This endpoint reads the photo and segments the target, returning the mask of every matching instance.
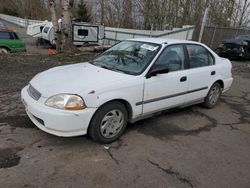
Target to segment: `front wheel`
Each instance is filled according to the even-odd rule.
[[[8,54],[9,52],[10,51],[5,48],[0,48],[0,54]]]
[[[217,103],[221,95],[222,91],[221,85],[218,83],[214,83],[216,84],[213,84],[208,93],[206,97],[204,102],[204,106],[207,108],[213,108]]]
[[[110,102],[103,106],[97,111],[92,120],[90,124],[90,126],[88,132],[90,136],[93,140],[102,144],[105,144],[110,143],[116,140],[121,136],[125,129],[128,121],[128,113],[126,108],[122,103],[118,102]]]

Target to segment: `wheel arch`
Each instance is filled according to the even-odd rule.
[[[100,105],[93,115],[90,122],[92,121],[95,115],[98,111],[99,110],[105,105],[112,102],[119,102],[124,105],[128,113],[128,122],[131,122],[133,118],[133,110],[131,105],[127,100],[119,98],[115,99],[114,99],[107,101]]]
[[[130,122],[132,120],[133,114],[133,110],[131,105],[127,100],[123,99],[114,99],[112,100],[111,100],[107,102],[106,102],[99,107],[99,108],[102,107],[102,106],[108,104],[106,103],[115,102],[119,102],[123,104],[126,108],[128,113],[128,121]]]
[[[10,53],[11,51],[11,49],[10,48],[6,46],[1,46],[0,44],[0,48],[3,48],[9,51]]]
[[[219,83],[222,89],[224,89],[224,84],[223,80],[220,79],[216,81],[212,84]]]

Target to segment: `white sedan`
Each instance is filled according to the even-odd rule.
[[[24,104],[28,115],[35,125],[45,132],[59,136],[68,137],[89,134],[92,139],[100,143],[109,143],[119,138],[124,131],[128,122],[132,123],[148,117],[167,109],[186,106],[199,103],[203,103],[207,108],[211,108],[215,106],[221,94],[229,89],[233,80],[231,72],[231,62],[227,59],[221,58],[205,45],[196,42],[155,38],[146,38],[142,39],[135,39],[123,41],[109,49],[94,60],[89,62],[57,67],[38,74],[33,78],[27,86],[22,89],[22,100]]]

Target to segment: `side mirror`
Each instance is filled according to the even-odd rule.
[[[165,74],[169,72],[169,68],[165,67],[167,66],[161,65],[153,65],[149,71],[146,75],[146,77],[147,79],[157,75],[158,74]]]

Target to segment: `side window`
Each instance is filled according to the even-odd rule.
[[[85,37],[89,35],[89,31],[86,29],[78,29],[78,35],[81,37]]]
[[[8,34],[10,34],[10,39],[15,40],[16,38],[16,36],[13,32]]]
[[[44,27],[45,26],[40,26],[40,32],[42,32],[42,31]]]
[[[206,66],[212,65],[214,64],[214,60],[213,57],[207,49],[199,45],[187,45],[186,44],[189,57],[190,64],[190,68],[196,68]]]
[[[48,33],[48,32],[50,28],[51,27],[46,27],[43,29],[43,33]]]
[[[19,39],[18,35],[15,33],[13,33],[15,39]]]
[[[9,33],[10,32],[0,32],[0,39],[11,39],[11,37]]]
[[[162,65],[166,66],[169,70],[170,72],[175,71],[182,70],[184,69],[184,65],[185,59],[183,47],[182,45],[174,45],[172,46],[166,47],[159,57],[156,61],[155,64],[158,65]]]

